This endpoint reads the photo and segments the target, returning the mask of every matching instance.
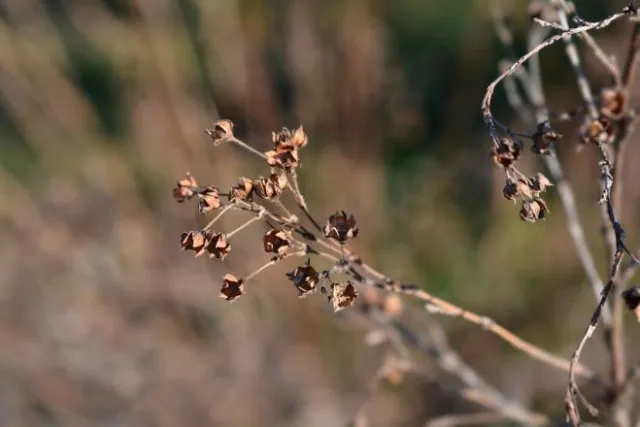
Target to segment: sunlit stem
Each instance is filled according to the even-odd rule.
[[[215,223],[217,221],[229,210],[234,206],[232,205],[227,205],[202,229],[207,230],[212,227]]]
[[[234,137],[229,140],[232,142],[253,154],[258,156],[266,160],[266,155],[242,141]]]
[[[252,218],[234,230],[226,234],[226,238],[230,238],[234,235],[239,232],[253,223],[262,219],[262,211],[260,211],[260,213],[256,216]]]
[[[272,266],[288,257],[293,256],[300,256],[305,255],[303,251],[300,252],[290,253],[274,258],[265,264],[263,265],[253,272],[245,277],[245,281],[248,281],[254,278],[261,273]]]

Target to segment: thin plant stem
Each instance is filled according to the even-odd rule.
[[[203,230],[207,230],[211,228],[224,214],[230,210],[234,206],[231,204],[224,206],[222,210],[206,225],[203,228]]]
[[[249,226],[255,222],[260,220],[263,217],[260,214],[252,218],[232,231],[226,234],[226,238],[230,238],[245,228]]]
[[[265,160],[267,159],[266,155],[244,142],[240,140],[235,137],[231,137],[230,141],[242,148],[255,155]]]

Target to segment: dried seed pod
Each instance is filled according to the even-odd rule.
[[[341,242],[343,242],[350,238],[354,238],[358,236],[359,230],[357,223],[353,215],[348,215],[343,211],[341,212],[337,212],[330,216],[323,230],[326,237],[335,239]]]
[[[332,302],[335,313],[336,312],[341,310],[352,305],[358,295],[357,291],[350,280],[345,283],[337,282],[331,283],[332,294],[329,298]]]
[[[221,202],[219,198],[219,192],[217,188],[212,186],[208,186],[199,192],[198,198],[199,198],[198,206],[198,210],[200,214],[207,214],[214,210],[218,209],[221,206]]]
[[[560,139],[562,136],[554,131],[549,124],[547,120],[538,124],[536,132],[532,136],[533,144],[532,151],[537,154],[541,154],[545,155],[551,153],[552,143]]]
[[[292,144],[297,148],[301,148],[307,145],[308,141],[308,137],[304,131],[302,125],[300,125],[294,132],[291,139]]]
[[[516,184],[518,196],[524,200],[525,199],[530,199],[532,196],[532,192],[528,181],[521,178],[519,179],[518,179]]]
[[[196,257],[200,256],[205,252],[205,248],[208,244],[211,237],[210,233],[203,231],[190,231],[181,234],[181,246],[183,250],[190,250],[195,252]]]
[[[604,88],[601,93],[601,100],[600,111],[603,116],[615,121],[623,119],[626,112],[627,102],[628,98],[624,90],[616,88]]]
[[[232,301],[245,293],[245,286],[244,279],[235,276],[229,273],[224,276],[223,281],[223,285],[221,289],[220,298],[224,298],[228,301]]]
[[[315,292],[319,281],[319,275],[315,269],[310,264],[310,259],[304,265],[297,267],[294,271],[287,273],[287,277],[292,281],[298,292],[298,297],[304,297]]]
[[[546,187],[553,186],[553,184],[546,176],[539,172],[535,177],[529,179],[530,188],[534,196],[538,197],[540,194],[546,190]]]
[[[518,196],[518,190],[517,183],[510,178],[506,178],[505,184],[503,188],[503,196],[508,200],[515,202]]]
[[[623,291],[621,295],[625,302],[629,310],[633,311],[640,322],[640,290],[635,286],[634,286],[624,291]]]
[[[290,171],[293,169],[300,167],[299,155],[296,149],[290,150],[273,150],[265,152],[266,160],[269,166],[283,169],[286,171]]]
[[[286,185],[286,177],[282,174],[272,174],[267,178],[261,177],[253,183],[255,189],[255,193],[261,198],[269,200],[273,199],[279,196],[282,192]]]
[[[584,144],[592,143],[597,144],[601,141],[608,144],[608,143],[612,142],[615,137],[615,132],[611,120],[604,116],[601,116],[600,118],[592,120],[588,120],[580,126],[579,131],[580,141]]]
[[[263,244],[265,252],[271,253],[275,253],[281,255],[285,253],[291,244],[287,235],[284,231],[280,230],[272,229],[267,232],[264,236],[263,240]]]
[[[173,190],[173,196],[176,201],[180,203],[192,198],[196,193],[198,185],[195,179],[191,174],[187,172],[184,178],[178,181],[177,182],[176,186]]]
[[[511,138],[501,138],[497,146],[493,144],[491,151],[491,155],[497,165],[506,168],[508,168],[519,159],[522,147],[522,142]]]
[[[205,249],[209,254],[209,258],[216,258],[222,261],[230,251],[231,247],[223,233],[211,233]]]
[[[233,133],[233,129],[234,125],[232,121],[227,119],[221,119],[214,123],[214,129],[212,130],[207,129],[205,131],[211,138],[215,146],[217,146],[225,142],[234,137]]]
[[[252,201],[253,185],[253,181],[245,177],[241,177],[239,181],[236,185],[232,187],[229,193],[229,201],[235,201],[239,200],[244,201]]]
[[[539,198],[535,198],[531,200],[524,200],[520,212],[520,218],[525,221],[532,223],[536,223],[539,219],[543,219],[549,212],[548,208],[546,204],[543,199]]]

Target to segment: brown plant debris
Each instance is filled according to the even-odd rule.
[[[207,239],[207,243],[205,249],[209,254],[209,258],[216,258],[222,261],[230,251],[231,247],[227,240],[226,236],[222,233],[208,233]]]
[[[579,127],[579,134],[580,140],[583,144],[587,144],[591,143],[596,144],[602,142],[607,144],[611,142],[615,139],[615,131],[611,120],[605,116],[600,116],[598,119],[588,120]]]
[[[621,295],[625,302],[629,310],[633,311],[640,322],[640,290],[635,286],[634,286],[624,291],[623,291]]]
[[[267,162],[271,167],[275,167],[290,171],[300,166],[299,155],[296,149],[290,150],[273,150],[265,152]]]
[[[553,184],[546,176],[539,172],[535,177],[529,179],[529,187],[532,192],[534,196],[539,197],[540,194],[545,191],[547,187],[553,186]]]
[[[294,271],[287,273],[288,278],[292,281],[298,292],[298,297],[304,297],[315,292],[319,281],[319,275],[315,269],[310,264],[310,259],[305,264],[296,268]]]
[[[211,137],[215,147],[229,140],[234,137],[233,133],[233,129],[234,125],[232,121],[227,119],[221,119],[214,123],[214,129],[212,130],[208,129],[204,131]]]
[[[279,196],[282,192],[286,186],[287,182],[285,174],[272,174],[267,178],[261,177],[255,181],[253,183],[256,195],[263,199],[271,200]]]
[[[549,209],[543,199],[539,198],[535,198],[531,200],[524,200],[520,212],[520,218],[525,221],[532,223],[534,223],[543,218],[549,213]]]
[[[221,202],[219,198],[219,192],[217,188],[212,186],[207,186],[199,192],[198,196],[199,200],[198,205],[198,209],[199,213],[203,214],[207,214],[217,209],[221,206]]]
[[[601,100],[600,111],[603,116],[611,120],[617,121],[623,119],[626,113],[628,97],[624,90],[615,88],[604,88],[601,92]]]
[[[497,165],[506,168],[510,167],[519,159],[523,145],[521,141],[508,137],[500,139],[498,145],[493,145],[491,151],[491,155]]]
[[[181,248],[186,251],[189,250],[195,252],[195,256],[197,257],[203,254],[208,243],[209,237],[209,233],[205,231],[190,231],[181,234]]]
[[[331,215],[328,220],[323,230],[326,237],[335,239],[340,242],[344,242],[348,239],[357,237],[359,230],[355,217],[352,215],[347,215],[344,210]]]
[[[229,193],[229,201],[252,201],[252,197],[254,188],[253,181],[245,177],[241,177],[236,185],[232,187]]]
[[[173,190],[173,196],[176,201],[180,203],[192,198],[196,194],[198,185],[195,179],[191,174],[187,172],[184,178],[178,181],[176,185]]]
[[[272,141],[275,149],[265,152],[268,164],[273,167],[277,167],[288,171],[300,167],[300,163],[298,149],[304,147],[308,142],[308,137],[304,131],[302,125],[293,131],[283,127],[281,131],[272,133]]]
[[[271,253],[275,253],[281,255],[285,253],[290,246],[290,242],[288,236],[284,231],[280,230],[273,229],[268,231],[264,236],[263,241],[263,245],[265,252]]]
[[[550,126],[548,122],[546,121],[538,124],[536,132],[532,136],[533,144],[532,149],[533,153],[545,155],[551,153],[552,143],[558,140],[563,136],[554,131]]]
[[[221,289],[220,298],[224,298],[228,301],[232,301],[245,293],[245,286],[244,279],[237,277],[229,273],[224,276],[223,281],[223,285]]]
[[[329,295],[329,300],[332,302],[334,311],[336,312],[341,310],[352,305],[358,295],[357,291],[350,280],[346,282],[335,282],[331,284],[331,288],[332,292],[330,297]]]

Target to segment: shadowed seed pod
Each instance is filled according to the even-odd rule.
[[[549,212],[548,208],[544,200],[539,198],[536,198],[532,200],[524,200],[520,212],[520,218],[527,222],[534,223],[538,221],[539,219],[543,219]]]
[[[491,155],[497,165],[506,168],[508,168],[519,159],[522,148],[522,142],[508,137],[500,139],[498,145],[493,144],[491,151]]]
[[[623,119],[626,113],[627,97],[626,93],[622,89],[606,88],[601,91],[601,102],[600,111],[603,116],[615,121]]]
[[[218,189],[212,186],[208,186],[199,192],[198,198],[199,198],[198,206],[198,210],[200,214],[207,214],[214,210],[218,209],[221,205],[221,202],[219,198],[219,193]]]
[[[615,134],[611,120],[604,116],[594,120],[588,120],[580,126],[579,131],[580,141],[584,144],[588,144],[590,143],[597,144],[601,141],[608,144],[615,138]]]
[[[358,295],[357,291],[350,280],[344,283],[338,282],[331,283],[331,288],[332,292],[329,298],[332,303],[334,311],[336,312],[341,310],[352,305]]]
[[[506,178],[505,184],[503,188],[503,195],[507,200],[511,200],[515,203],[518,196],[518,188],[516,182],[510,178]]]
[[[184,178],[178,181],[177,182],[176,186],[173,190],[173,196],[176,201],[180,203],[192,198],[196,193],[198,184],[191,174],[187,172]]]
[[[343,242],[350,238],[354,238],[357,237],[359,230],[357,223],[353,215],[348,215],[343,211],[341,212],[337,212],[330,216],[323,230],[326,237],[335,239],[341,242]]]
[[[190,250],[195,252],[195,256],[198,257],[205,253],[205,248],[208,244],[211,237],[210,233],[203,231],[191,231],[181,234],[181,248],[186,251],[186,250]]]
[[[223,233],[211,233],[207,242],[205,249],[209,254],[209,258],[216,258],[222,261],[230,251],[231,247]]]
[[[281,255],[285,253],[290,246],[290,242],[287,235],[284,231],[280,230],[272,229],[267,232],[264,236],[263,240],[263,244],[265,252],[271,253],[275,253]]]
[[[640,290],[635,286],[634,286],[624,291],[623,291],[621,295],[625,302],[629,310],[633,311],[640,322]]]
[[[546,187],[553,186],[551,182],[546,176],[539,172],[536,176],[529,179],[529,187],[532,192],[534,196],[538,197],[540,194],[546,190]]]
[[[282,192],[286,185],[286,176],[283,174],[272,174],[267,178],[261,177],[253,183],[256,195],[257,195],[261,198],[269,200],[273,199],[279,196]]]
[[[233,133],[233,129],[234,125],[232,121],[227,119],[221,119],[214,123],[214,129],[210,130],[210,129],[204,130],[211,138],[215,146],[217,146],[225,142],[234,137]]]
[[[223,285],[221,289],[220,298],[224,298],[228,301],[232,301],[245,293],[245,286],[244,279],[238,278],[232,274],[229,273],[224,276],[223,281]]]
[[[229,201],[237,201],[239,200],[244,201],[252,201],[253,185],[253,181],[245,177],[241,177],[239,181],[236,185],[232,187],[229,193]]]
[[[547,120],[538,124],[536,132],[532,136],[533,143],[532,147],[532,151],[537,154],[547,155],[551,153],[552,143],[560,139],[562,136],[554,131],[549,124]]]
[[[310,264],[310,259],[304,265],[297,267],[294,271],[287,273],[287,277],[292,281],[298,292],[298,297],[304,297],[315,292],[319,281],[319,275],[315,269]]]

